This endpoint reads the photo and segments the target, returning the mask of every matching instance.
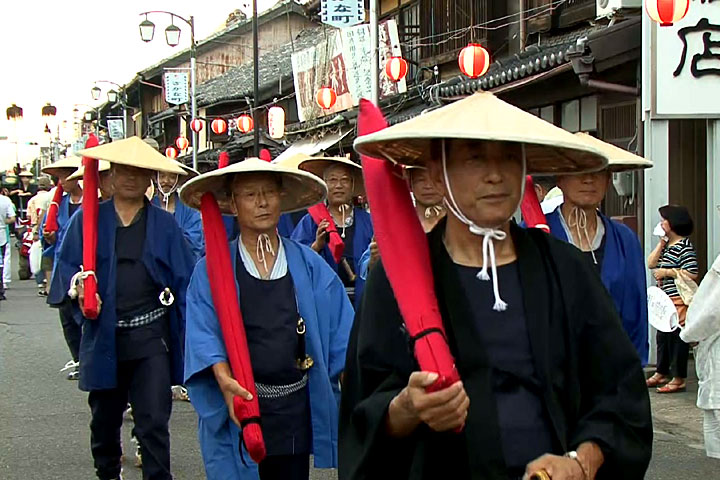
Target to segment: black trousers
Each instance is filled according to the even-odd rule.
[[[672,377],[687,378],[689,353],[689,345],[681,340],[680,335],[680,330],[678,329],[673,332],[667,333],[658,331],[656,336],[657,348],[657,372],[665,376],[672,374]]]
[[[4,257],[6,248],[10,248],[10,239],[8,239],[7,245],[0,246],[0,296],[3,296],[5,292],[3,276],[4,268]],[[1,229],[5,227],[0,226]]]
[[[60,306],[58,310],[63,333],[73,361],[77,362],[79,359],[79,354],[82,330],[73,317],[73,310],[71,300],[66,298]]]
[[[143,480],[163,480],[172,479],[170,471],[170,438],[168,426],[172,407],[170,363],[169,354],[164,353],[137,360],[118,362],[118,388],[110,390],[91,391],[88,399],[92,414],[91,427],[91,449],[98,479],[108,480],[117,478],[121,471],[121,428],[123,421],[123,415],[129,398],[132,407],[135,424],[133,431],[139,442],[143,459]]]
[[[259,465],[259,474],[260,480],[309,480],[309,454],[299,454],[297,455],[279,455],[266,457]]]

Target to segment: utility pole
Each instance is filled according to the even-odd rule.
[[[377,0],[370,0],[369,20],[370,28],[371,52],[371,78],[372,102],[379,107],[379,51],[378,28],[378,23]]]
[[[259,58],[258,35],[258,23],[257,0],[253,0],[252,11],[253,16],[252,20],[253,42],[253,94],[252,115],[254,127],[253,130],[253,151],[255,157],[259,157],[260,150],[259,121],[258,115],[257,115],[259,103]]]

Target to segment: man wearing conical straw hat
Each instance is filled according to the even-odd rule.
[[[648,319],[646,273],[644,255],[638,237],[629,227],[607,217],[598,210],[612,179],[611,174],[653,167],[650,161],[584,133],[576,133],[578,137],[606,154],[609,160],[608,168],[602,171],[580,175],[559,175],[556,182],[563,193],[564,202],[546,217],[552,235],[579,248],[600,274],[603,282],[613,299],[624,328],[644,365],[648,362]]]
[[[312,248],[337,272],[353,302],[357,303],[362,296],[364,281],[358,276],[360,259],[373,238],[373,228],[369,213],[361,208],[353,206],[353,199],[364,192],[361,167],[346,157],[311,157],[299,163],[299,169],[312,173],[325,181],[328,186],[328,196],[326,204],[313,206],[297,226],[292,234],[292,238]]]
[[[339,377],[344,368],[345,350],[354,312],[340,280],[324,260],[308,247],[276,234],[280,214],[302,209],[323,201],[328,187],[313,174],[252,158],[191,179],[180,191],[182,201],[202,212],[207,254],[196,266],[188,291],[188,317],[185,356],[185,383],[199,418],[199,438],[208,479],[309,479],[309,454],[313,454],[316,468],[336,468]],[[237,216],[241,237],[227,244],[220,212]]]
[[[81,158],[76,156],[68,156],[46,166],[41,171],[57,178],[57,184],[52,193],[52,199],[46,213],[41,222],[39,231],[43,244],[43,259],[47,271],[52,273],[59,246],[62,241],[71,217],[80,208],[83,192],[77,180],[68,178],[81,164]],[[64,370],[68,371],[67,376],[68,380],[77,380],[81,329],[73,317],[71,301],[67,300],[58,305],[58,312],[65,340],[71,355],[71,360],[66,363]],[[59,291],[66,290],[58,284],[54,284],[55,276],[50,274],[48,284],[48,294],[54,288]]]
[[[98,188],[100,201],[106,201],[111,199],[114,194],[110,163],[105,161],[98,161],[98,171],[99,177]],[[67,177],[68,180],[81,180],[84,176],[85,166],[80,166],[77,170]]]
[[[171,386],[182,382],[183,356],[182,351],[185,329],[185,294],[193,266],[193,258],[181,231],[172,216],[149,202],[144,194],[157,170],[183,174],[183,170],[135,136],[80,151],[85,166],[84,179],[86,190],[82,208],[71,219],[57,256],[56,273],[64,290],[58,293],[53,289],[49,298],[50,303],[57,304],[71,298],[74,317],[83,328],[80,352],[80,389],[89,392],[88,400],[91,410],[91,448],[97,477],[104,480],[121,478],[121,456],[120,431],[129,398],[136,423],[134,431],[141,445],[144,478],[171,479],[168,423],[171,411]],[[114,193],[112,200],[97,204],[97,163],[92,160],[110,161]],[[93,303],[91,293],[96,288]]]
[[[340,479],[392,478],[517,479],[535,475],[552,479],[643,478],[651,456],[652,434],[650,406],[640,361],[598,276],[578,250],[536,229],[521,229],[509,221],[520,204],[526,172],[551,174],[600,170],[608,161],[600,152],[570,134],[487,93],[481,93],[387,129],[375,106],[362,101],[355,147],[363,156],[363,168],[381,259],[370,272],[364,298],[354,324],[349,345],[341,408]],[[448,214],[425,238],[403,181],[394,180],[395,162],[408,165],[425,164],[436,187],[442,191]]]

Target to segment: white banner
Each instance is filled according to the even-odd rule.
[[[165,99],[168,104],[173,104],[177,105],[187,103],[189,100],[188,72],[165,72],[164,77]]]
[[[344,28],[353,26],[363,22],[365,19],[364,0],[321,0],[321,21],[326,24],[338,28]]]
[[[124,121],[122,118],[116,118],[114,119],[108,118],[107,122],[108,124],[108,131],[109,137],[113,140],[119,140],[125,138],[125,134]]]
[[[653,112],[656,117],[670,116],[697,117],[720,117],[720,48],[720,4],[713,2],[691,0],[689,10],[685,18],[671,26],[663,27],[653,24],[654,34],[654,47],[652,51],[653,72],[655,76]]]

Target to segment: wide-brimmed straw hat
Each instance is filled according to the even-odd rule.
[[[298,169],[311,173],[324,180],[324,173],[329,167],[337,165],[342,165],[349,168],[354,178],[354,195],[364,195],[365,192],[362,173],[362,169],[360,165],[345,157],[309,157],[299,163]]]
[[[29,171],[25,170],[26,171],[21,171],[18,175],[18,177],[27,177],[31,178],[34,177],[33,173]]]
[[[138,137],[131,137],[126,139],[120,140],[79,151],[76,155],[89,157],[107,161],[111,163],[119,164],[151,170],[185,175],[186,171],[178,165],[178,163],[166,157]]]
[[[300,163],[312,157],[311,156],[303,153],[297,153],[289,157],[279,160],[273,160],[271,163],[284,166],[290,168],[298,169],[300,164]]]
[[[258,173],[267,173],[279,175],[282,183],[282,191],[281,212],[286,213],[301,210],[322,202],[327,194],[327,187],[324,182],[314,175],[303,171],[272,163],[256,158],[249,158],[243,161],[203,174],[188,181],[180,190],[180,197],[183,202],[191,207],[199,210],[202,196],[208,192],[214,193],[223,214],[235,215],[232,203],[231,182],[236,175],[246,175]]]
[[[74,180],[83,179],[84,175],[85,166],[81,166],[66,178],[69,180]],[[98,171],[101,172],[110,171],[110,163],[106,161],[98,161]]]
[[[603,153],[608,159],[608,170],[612,172],[620,172],[639,169],[651,168],[653,164],[651,160],[642,157],[602,140],[596,138],[585,132],[577,132],[576,136]]]
[[[42,172],[56,177],[65,174],[71,173],[81,167],[82,163],[81,157],[73,155],[71,156],[62,158],[42,168]]]
[[[382,158],[405,165],[422,165],[433,159],[431,145],[433,141],[444,139],[461,139],[478,141],[519,143],[525,145],[528,174],[550,174],[598,171],[606,167],[607,159],[600,151],[568,132],[499,99],[489,92],[479,92],[467,98],[374,133],[356,138],[354,146],[359,153],[377,158]]]

